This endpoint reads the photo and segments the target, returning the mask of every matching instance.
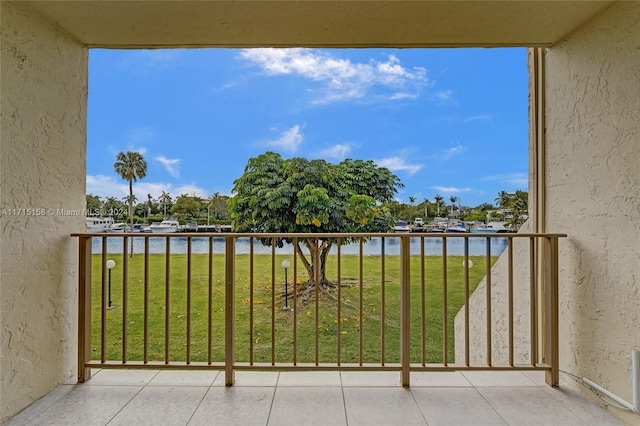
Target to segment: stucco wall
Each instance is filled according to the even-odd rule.
[[[68,234],[84,229],[84,216],[63,216],[57,209],[82,209],[85,204],[87,49],[58,32],[49,24],[19,5],[1,2],[1,84],[0,207],[3,213],[1,218],[0,269],[1,361],[0,420],[5,420],[63,382],[73,381],[76,368],[76,274],[77,250]],[[44,209],[29,212],[13,209]]]
[[[548,51],[546,58],[546,107],[547,195],[546,206],[548,230],[567,232],[570,236],[561,248],[561,369],[595,380],[628,401],[632,400],[629,370],[631,348],[640,349],[640,2],[620,2]]]

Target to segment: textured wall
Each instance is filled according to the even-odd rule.
[[[15,4],[1,2],[1,84],[0,207],[3,211],[0,224],[2,233],[0,251],[0,309],[1,357],[0,420],[5,420],[64,381],[74,380],[76,360],[76,267],[77,249],[69,234],[84,229],[84,216],[64,216],[57,209],[82,209],[85,204],[87,53],[85,48],[61,34],[48,24]],[[39,209],[31,212],[13,209]]]
[[[640,349],[640,2],[620,2],[547,52],[546,59],[547,228],[551,231],[567,232],[570,236],[561,249],[561,369],[595,380],[628,401],[632,399],[629,373],[631,348]]]

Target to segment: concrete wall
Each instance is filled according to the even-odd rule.
[[[632,401],[629,372],[631,348],[640,349],[640,2],[620,2],[549,50],[546,56],[546,105],[547,195],[546,206],[548,230],[567,232],[570,236],[561,249],[561,369],[595,380],[628,401]]]
[[[20,5],[1,2],[1,85],[0,206],[2,210],[0,254],[0,325],[1,353],[0,422],[5,420],[62,383],[75,380],[77,319],[76,287],[77,249],[69,234],[84,229],[84,216],[66,216],[56,209],[78,210],[85,206],[87,50]],[[30,212],[13,209],[39,209]]]

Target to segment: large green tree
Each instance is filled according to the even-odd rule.
[[[402,185],[398,177],[385,168],[379,167],[372,161],[346,159],[337,165],[321,160],[309,160],[302,158],[283,159],[278,153],[268,152],[249,160],[243,175],[234,182],[233,195],[228,204],[234,232],[286,233],[329,233],[388,232],[394,221],[382,204],[390,201]],[[292,244],[308,274],[308,288],[315,288],[317,270],[321,288],[333,285],[326,279],[325,270],[326,261],[331,248],[338,243],[337,239],[320,238],[317,245],[315,238],[302,239],[282,238],[275,240],[276,245],[282,246],[285,241]],[[260,239],[266,245],[272,245],[273,239]],[[344,237],[340,242],[346,244],[352,241]]]
[[[118,152],[114,168],[115,172],[123,179],[129,181],[129,194],[128,198],[130,225],[132,231],[133,229],[133,205],[134,201],[133,188],[133,182],[143,178],[146,176],[147,168],[147,163],[143,156],[140,152],[132,151]]]
[[[186,194],[183,194],[178,197],[173,205],[170,210],[172,215],[174,215],[186,219],[189,217],[196,217],[200,215],[201,205],[202,201],[200,197],[190,196]]]

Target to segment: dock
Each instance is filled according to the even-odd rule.
[[[227,233],[232,232],[232,225],[224,225],[219,224],[213,225],[202,225],[188,224],[186,225],[181,225],[177,232],[191,232],[214,233]]]

